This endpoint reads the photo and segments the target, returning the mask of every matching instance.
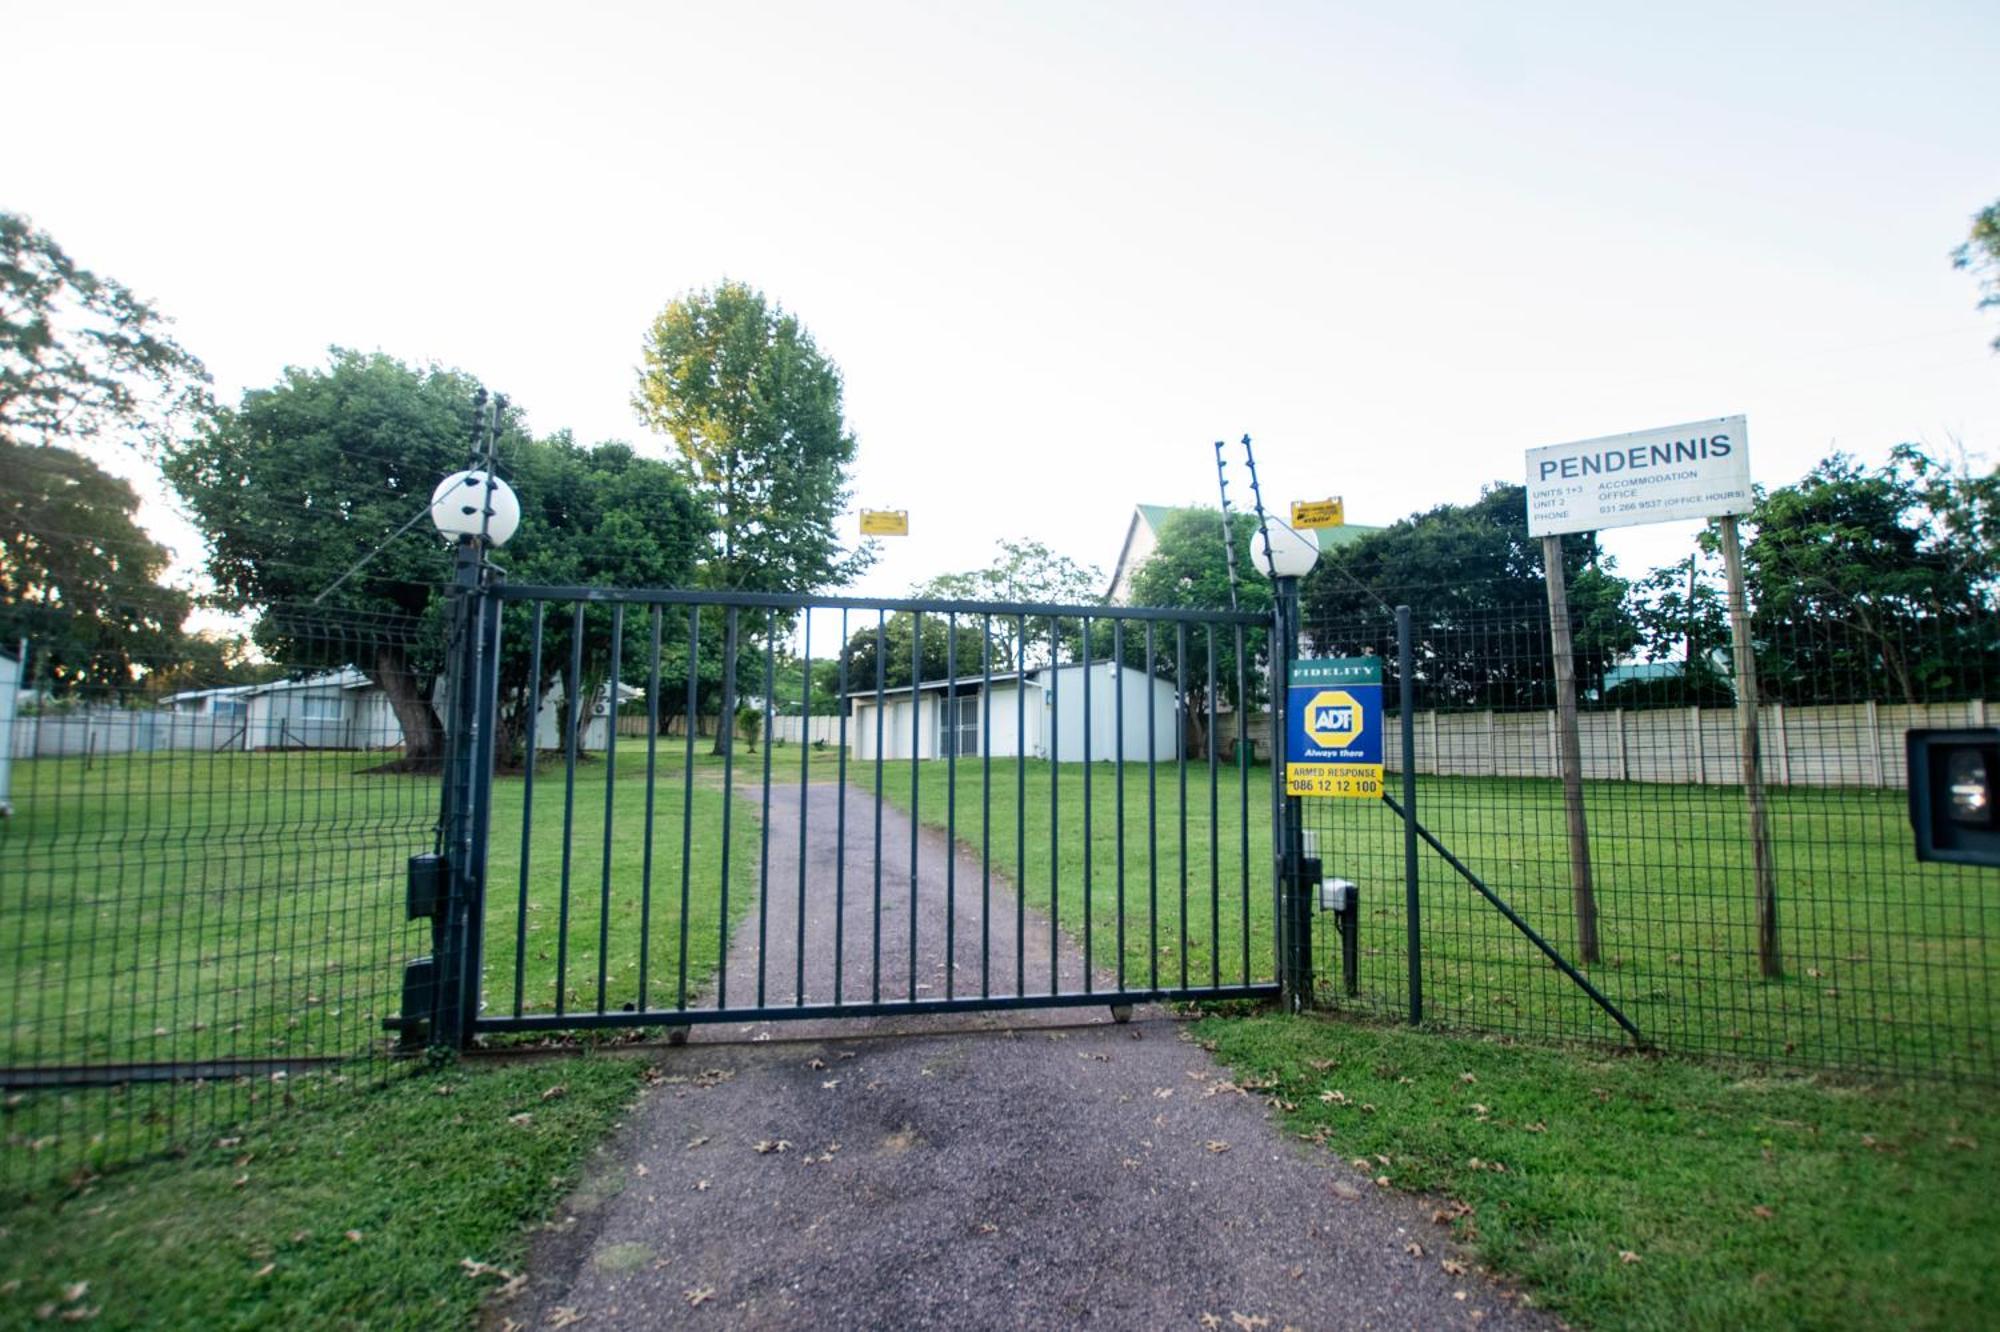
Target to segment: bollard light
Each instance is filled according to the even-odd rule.
[[[451,474],[434,491],[431,508],[432,519],[439,531],[448,538],[483,537],[496,547],[505,544],[517,530],[521,514],[519,502],[511,488],[502,480],[475,468]]]

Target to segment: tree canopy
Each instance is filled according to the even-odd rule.
[[[1974,273],[1980,281],[1981,295],[1978,304],[1981,309],[2000,306],[2000,201],[1996,201],[1975,214],[1967,239],[1953,252],[1954,266]],[[1992,345],[2000,351],[2000,335],[1996,335]]]
[[[170,555],[135,522],[139,499],[133,487],[70,449],[0,439],[0,642],[30,639],[38,677],[58,696],[83,689],[123,691],[140,682],[150,668],[174,656],[191,602],[186,594],[158,583]]]
[[[209,541],[209,569],[220,594],[238,606],[272,608],[310,602],[372,550],[375,556],[324,600],[328,616],[385,617],[382,623],[436,622],[450,557],[430,523],[421,520],[400,536],[391,536],[426,510],[433,486],[467,461],[477,382],[461,372],[336,349],[325,369],[290,368],[276,387],[247,392],[238,408],[218,413],[210,429],[167,450],[164,467]],[[673,468],[617,442],[583,449],[565,434],[537,441],[511,412],[501,420],[497,460],[523,502],[522,525],[501,560],[519,580],[562,584],[683,583],[691,578],[706,530],[697,506]],[[442,639],[399,631],[340,635],[359,652],[355,663],[388,694],[403,731],[407,760],[427,763],[440,751],[442,729],[429,697]],[[507,742],[518,747],[536,699],[570,660],[566,617],[550,614],[545,623],[542,681],[528,688],[527,607],[510,607],[502,672]],[[257,642],[277,659],[302,666],[324,664],[313,616],[291,613],[260,618]],[[609,630],[586,626],[584,678],[567,697],[588,698],[609,661]],[[627,629],[629,646],[642,629],[636,616]]]
[[[711,291],[694,292],[668,303],[647,333],[634,405],[643,423],[671,439],[680,457],[684,479],[708,514],[710,531],[702,571],[708,585],[729,590],[803,593],[845,583],[869,566],[872,549],[846,550],[835,528],[849,498],[847,470],[856,455],[856,442],[843,420],[841,375],[797,318],[745,284],[724,281]]]
[[[0,212],[0,439],[24,445],[64,444],[73,447],[104,437],[123,445],[156,446],[208,408],[208,375],[200,361],[166,333],[167,320],[150,304],[113,279],[99,276],[77,264],[51,236],[17,213]]]
[[[1413,610],[1424,706],[1546,707],[1555,699],[1542,542],[1528,533],[1524,487],[1495,482],[1472,505],[1441,504],[1324,555],[1303,586],[1304,625],[1314,650],[1331,655],[1379,654],[1385,660],[1385,678],[1393,678],[1396,652],[1392,606],[1407,602]],[[1602,561],[1594,532],[1565,537],[1563,559],[1579,683],[1597,689],[1609,668],[1639,645],[1641,632],[1628,604],[1628,585]]]

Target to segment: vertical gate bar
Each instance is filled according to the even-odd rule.
[[[1205,624],[1207,680],[1206,696],[1207,720],[1205,731],[1208,766],[1210,887],[1211,909],[1209,948],[1211,959],[1211,987],[1220,987],[1219,958],[1220,954],[1219,913],[1220,886],[1219,865],[1220,835],[1219,820],[1218,761],[1216,751],[1216,673],[1215,662],[1216,636],[1213,621]]]
[[[906,982],[907,997],[914,1002],[916,994],[918,932],[918,877],[919,795],[921,736],[920,686],[922,682],[921,651],[922,612],[915,612],[913,616],[911,679],[911,794],[909,864],[908,971]]]
[[[1125,737],[1123,620],[1113,620],[1113,638],[1114,728],[1117,737],[1114,752],[1115,773],[1116,863],[1116,967],[1117,989],[1122,992],[1126,988],[1125,851]]]
[[[739,644],[739,608],[732,605],[725,610],[725,637],[717,740],[723,749],[724,765],[720,867],[720,899],[717,1010],[727,1009],[728,954],[731,929],[729,902],[731,845],[732,841],[735,685]],[[684,859],[688,852],[689,828],[683,822]]]
[[[802,612],[802,676],[800,744],[800,797],[798,851],[799,868],[795,949],[795,1006],[803,1006],[805,999],[804,977],[806,942],[806,921],[808,822],[810,795],[809,780],[811,704],[811,612],[809,608]]]
[[[833,1002],[837,1008],[843,1000],[845,902],[844,897],[846,780],[848,755],[849,673],[847,645],[849,640],[849,611],[843,607],[840,620],[838,663],[838,739],[836,813],[834,950],[834,977]]]
[[[885,705],[884,694],[886,662],[885,611],[878,609],[875,648],[876,675],[874,697],[874,765],[875,769],[874,818],[871,1001],[879,1004],[881,994],[882,828],[883,824]]]
[[[475,780],[470,847],[475,872],[470,881],[471,897],[466,903],[463,930],[459,1047],[470,1045],[474,1025],[482,1008],[485,896],[488,874],[498,711],[502,605],[489,584],[482,585],[478,629],[482,654],[478,663],[477,721],[472,750]]]
[[[1015,811],[1016,835],[1016,973],[1015,996],[1025,994],[1025,911],[1026,873],[1025,845],[1026,837],[1025,765],[1027,760],[1025,743],[1026,651],[1026,616],[1017,614],[1015,638],[1017,721],[1016,762],[1017,789]]]
[[[981,724],[982,788],[981,897],[981,998],[990,997],[990,906],[991,864],[991,748],[992,616],[989,611],[983,619],[982,683],[978,706]]]
[[[661,683],[660,668],[665,608],[656,604],[649,611],[650,651],[647,690],[647,727],[646,794],[644,819],[637,991],[635,1006],[638,1011],[646,1011],[649,974],[650,934],[655,835],[657,758]]]
[[[560,1016],[566,1011],[568,926],[570,912],[573,829],[578,736],[578,699],[581,683],[585,602],[579,601],[574,604],[571,629],[571,660],[569,677],[565,685],[565,753],[566,759],[563,842],[561,862],[555,1013]]]
[[[1052,616],[1050,620],[1049,721],[1050,746],[1050,898],[1049,909],[1050,931],[1050,994],[1059,994],[1059,890],[1060,878],[1059,807],[1058,790],[1062,750],[1059,725],[1060,619]]]
[[[1417,839],[1416,770],[1414,747],[1414,663],[1412,615],[1410,606],[1400,604],[1395,611],[1398,646],[1399,700],[1402,755],[1402,774],[1406,891],[1406,937],[1409,997],[1409,1022],[1413,1025],[1421,1023],[1423,1010],[1421,962],[1421,937]]]
[[[949,736],[949,744],[946,750],[947,786],[945,949],[945,992],[947,1000],[955,996],[956,907],[955,892],[956,840],[956,767],[960,736],[956,682],[957,678],[956,648],[957,640],[956,612],[948,612],[947,617],[946,686],[939,730],[941,741]]]
[[[1249,705],[1245,628],[1238,624],[1234,632],[1237,673],[1237,733],[1236,742],[1239,796],[1239,828],[1242,936],[1242,980],[1245,987],[1251,983],[1250,856],[1248,813],[1249,756],[1247,752],[1247,730]]]
[[[1186,622],[1177,620],[1175,624],[1176,636],[1176,660],[1177,718],[1180,730],[1178,752],[1179,936],[1179,987],[1185,991],[1189,984],[1188,892],[1189,888],[1187,801],[1188,755],[1187,734],[1191,719],[1187,710],[1186,661],[1187,643]]]
[[[516,932],[516,958],[513,1014],[519,1018],[524,1011],[525,958],[531,858],[534,779],[537,759],[538,729],[541,701],[541,664],[545,603],[537,600],[533,605],[530,655],[528,717],[523,784],[522,834]]]
[[[1083,989],[1086,994],[1094,989],[1094,969],[1092,939],[1093,900],[1092,891],[1094,858],[1092,792],[1093,763],[1092,746],[1092,678],[1091,623],[1089,617],[1080,617],[1081,658],[1083,690],[1082,717],[1083,755],[1082,843],[1083,933]]]
[[[615,766],[624,605],[621,601],[613,605],[610,662],[607,700],[606,773],[602,850],[597,989],[597,1012],[605,1011],[607,992],[615,795]]]
[[[692,813],[698,698],[700,607],[691,605],[688,609],[688,625],[684,714],[683,802],[681,856],[681,886],[678,931],[676,1008],[684,1010],[687,1006],[688,956],[689,952],[692,852]],[[723,793],[725,808],[732,798],[726,784]]]
[[[1159,989],[1158,968],[1158,873],[1157,791],[1157,707],[1153,696],[1157,686],[1155,630],[1154,622],[1148,620],[1145,629],[1145,672],[1148,683],[1147,713],[1148,767],[1147,845],[1148,849],[1148,926],[1149,988],[1155,991]]]
[[[765,663],[762,691],[764,708],[761,729],[764,745],[761,785],[760,847],[756,1003],[761,1009],[766,1003],[769,901],[770,825],[772,758],[771,734],[772,698],[775,689],[776,609],[767,609],[764,619]]]

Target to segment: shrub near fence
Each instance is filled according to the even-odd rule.
[[[1916,863],[1911,849],[1903,771],[1903,732],[1911,726],[1978,724],[1988,713],[1982,657],[1940,671],[1916,701],[1858,656],[1838,678],[1810,682],[1815,702],[1772,704],[1761,715],[1782,976],[1767,980],[1758,972],[1755,880],[1737,715],[1731,708],[1676,706],[1671,677],[1654,690],[1663,707],[1612,710],[1582,699],[1583,801],[1601,951],[1595,962],[1581,956],[1573,862],[1555,748],[1554,714],[1536,694],[1547,655],[1547,624],[1426,615],[1416,606],[1414,745],[1418,819],[1568,957],[1661,1048],[1804,1064],[1992,1079],[2000,1076],[1994,982],[2000,971],[2000,881],[1990,871]],[[1427,846],[1418,855],[1423,1002],[1426,1020],[1509,1033],[1615,1042],[1625,1035]],[[1371,801],[1308,801],[1308,826],[1318,829],[1327,872],[1362,884],[1361,995],[1341,996],[1330,922],[1322,925],[1320,979],[1330,1000],[1407,1014],[1406,889],[1401,823]],[[1385,649],[1389,789],[1400,800],[1403,756],[1391,621],[1309,627],[1316,652]],[[1533,703],[1491,706],[1465,683],[1485,670],[1499,691]]]

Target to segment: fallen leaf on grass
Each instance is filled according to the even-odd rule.
[[[1618,1257],[1621,1263],[1626,1265],[1637,1264],[1643,1261],[1639,1254],[1630,1250],[1619,1251]]]
[[[829,1066],[822,1058],[814,1057],[807,1062],[807,1067],[812,1070],[819,1071],[827,1069]]]
[[[682,1293],[690,1307],[698,1307],[714,1298],[716,1292],[713,1287],[702,1286],[686,1289]]]
[[[989,1221],[979,1223],[976,1229],[978,1234],[985,1236],[991,1236],[999,1233],[999,1227],[993,1223]]]
[[[582,1321],[584,1316],[571,1306],[557,1306],[551,1311],[547,1321],[548,1326],[555,1328],[567,1327]]]
[[[556,1084],[546,1089],[541,1095],[540,1099],[545,1102],[561,1098],[567,1094],[567,1088],[565,1084]]]
[[[1451,1259],[1444,1259],[1440,1261],[1441,1270],[1449,1275],[1462,1276],[1467,1272],[1467,1265],[1462,1261]]]
[[[642,1178],[648,1176],[650,1172],[648,1167],[643,1163],[635,1163],[634,1170],[636,1176]]]
[[[1460,1074],[1460,1082],[1467,1084],[1477,1084],[1478,1078],[1471,1072],[1465,1072]]]
[[[1221,1327],[1223,1319],[1211,1312],[1204,1312],[1199,1319],[1200,1325],[1205,1329],[1213,1329]]]
[[[360,1243],[364,1237],[362,1231],[355,1229],[350,1229],[344,1232],[344,1236],[347,1241],[351,1243]]]
[[[508,1116],[508,1122],[518,1126],[525,1126],[533,1121],[533,1112],[522,1112]]]
[[[782,1139],[772,1140],[761,1140],[755,1144],[753,1150],[759,1154],[783,1153],[789,1151],[794,1145],[791,1141]]]
[[[1243,1332],[1253,1332],[1257,1329],[1268,1327],[1271,1321],[1268,1316],[1260,1315],[1252,1316],[1232,1311],[1230,1318],[1232,1323]]]
[[[1208,1152],[1216,1154],[1224,1153],[1230,1150],[1230,1144],[1223,1140],[1208,1140],[1205,1145]]]
[[[88,1280],[65,1285],[63,1289],[63,1300],[68,1303],[74,1303],[82,1300],[88,1292],[89,1286]]]
[[[514,1279],[514,1273],[494,1265],[469,1258],[460,1259],[460,1265],[470,1280],[486,1276],[496,1276],[504,1282]]]
[[[1413,1241],[1406,1243],[1405,1248],[1406,1253],[1413,1257],[1420,1258],[1424,1256],[1424,1250],[1421,1244]]]
[[[701,1135],[694,1138],[685,1144],[684,1150],[693,1150],[707,1143],[711,1139],[706,1135]]]
[[[263,1279],[273,1274],[276,1269],[276,1265],[274,1261],[266,1264],[253,1273],[253,1279]]]
[[[1760,1220],[1772,1220],[1775,1214],[1773,1209],[1767,1205],[1760,1204],[1752,1207],[1751,1212],[1753,1216]]]

